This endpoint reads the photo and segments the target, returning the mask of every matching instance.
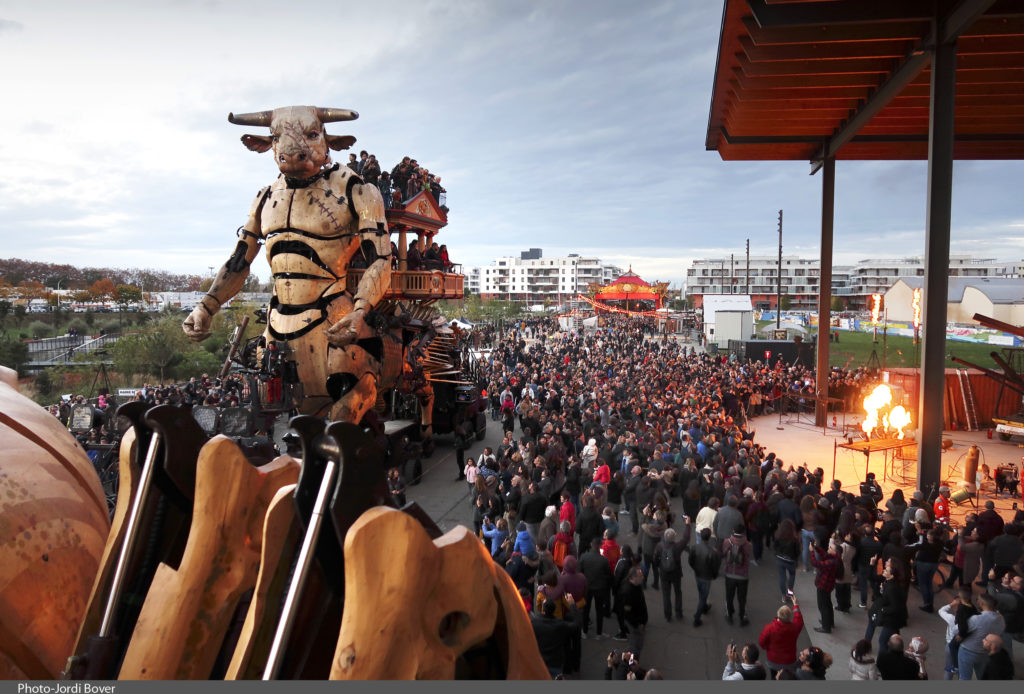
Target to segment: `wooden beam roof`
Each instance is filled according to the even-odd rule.
[[[726,160],[808,160],[814,165],[828,155],[840,159],[926,159],[929,121],[931,52],[937,41],[957,42],[956,129],[956,159],[1024,159],[1024,1],[1013,0],[724,0],[723,17],[706,145]]]

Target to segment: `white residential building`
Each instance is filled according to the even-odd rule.
[[[696,259],[687,270],[685,297],[693,297],[694,308],[702,307],[703,295],[737,294],[749,296],[755,309],[775,309],[780,265],[778,255],[751,255],[749,262],[749,273],[745,254],[741,257],[725,258]],[[820,264],[818,260],[784,255],[781,262],[782,295],[789,297],[791,310],[816,310],[817,304]],[[849,277],[847,268],[833,267],[833,288],[845,286]]]
[[[576,294],[585,292],[590,283],[606,284],[623,274],[622,268],[603,263],[600,259],[572,254],[565,257],[543,258],[541,249],[536,248],[522,253],[520,257],[509,256],[496,258],[492,265],[467,272],[467,294],[471,286],[469,279],[472,271],[479,272],[479,294],[484,298],[505,298],[509,300],[531,304],[543,303],[547,299],[554,303],[560,304]]]
[[[693,297],[694,307],[701,307],[703,294],[750,294],[754,309],[775,309],[780,265],[778,256],[751,256],[748,276],[746,256],[694,260],[687,270],[685,297]],[[864,259],[851,266],[833,266],[832,295],[846,300],[846,308],[853,310],[867,309],[870,305],[872,294],[884,294],[900,278],[924,276],[924,257],[908,257],[896,259]],[[783,255],[781,265],[782,295],[788,297],[793,310],[817,310],[820,260]],[[950,277],[1020,277],[1024,271],[1024,264],[955,254],[950,256],[949,273]]]

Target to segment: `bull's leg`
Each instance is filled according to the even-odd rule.
[[[372,374],[368,373],[356,380],[351,388],[345,391],[330,409],[330,420],[335,421],[343,421],[358,424],[375,403],[377,390],[376,377]],[[347,373],[340,376],[348,376]]]

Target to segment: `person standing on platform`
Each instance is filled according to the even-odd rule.
[[[646,628],[648,620],[648,611],[643,586],[644,575],[641,566],[635,566],[630,569],[627,579],[620,588],[622,603],[623,616],[629,630],[630,651],[639,657],[644,645]]]
[[[721,561],[721,555],[711,542],[711,527],[705,527],[700,532],[700,540],[690,552],[688,561],[694,571],[698,596],[698,602],[692,625],[698,628],[702,623],[702,616],[711,610],[712,605],[708,600],[710,592],[712,581],[718,578]]]
[[[733,624],[734,612],[733,597],[737,597],[739,610],[740,626],[747,626],[749,622],[746,610],[746,604],[749,581],[749,572],[752,556],[752,544],[746,539],[745,530],[745,524],[741,521],[735,528],[734,532],[722,544],[726,593],[726,605],[727,609],[726,620],[729,624]]]
[[[813,630],[819,633],[830,634],[834,626],[834,611],[832,599],[832,593],[836,585],[837,576],[843,565],[834,540],[830,541],[827,550],[823,550],[816,539],[813,543],[810,559],[816,570],[815,585],[821,625]]]
[[[804,622],[795,594],[791,597],[794,606],[784,605],[777,610],[777,618],[764,627],[759,637],[759,644],[765,651],[765,659],[771,674],[771,678],[775,679],[778,672],[783,669],[795,671],[797,663],[797,641],[803,629]]]

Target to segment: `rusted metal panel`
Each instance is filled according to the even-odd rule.
[[[999,383],[982,372],[968,368],[967,375],[974,397],[976,409],[976,416],[979,427],[990,427],[993,417],[1009,415],[1021,411],[1021,396],[1010,388],[1002,388],[1001,394]],[[946,369],[945,374],[944,403],[943,409],[944,429],[962,429],[966,427],[967,419],[958,373],[956,369]],[[919,389],[920,377],[918,369],[888,369],[890,386],[901,389],[906,395],[905,403],[916,423],[919,404]]]

